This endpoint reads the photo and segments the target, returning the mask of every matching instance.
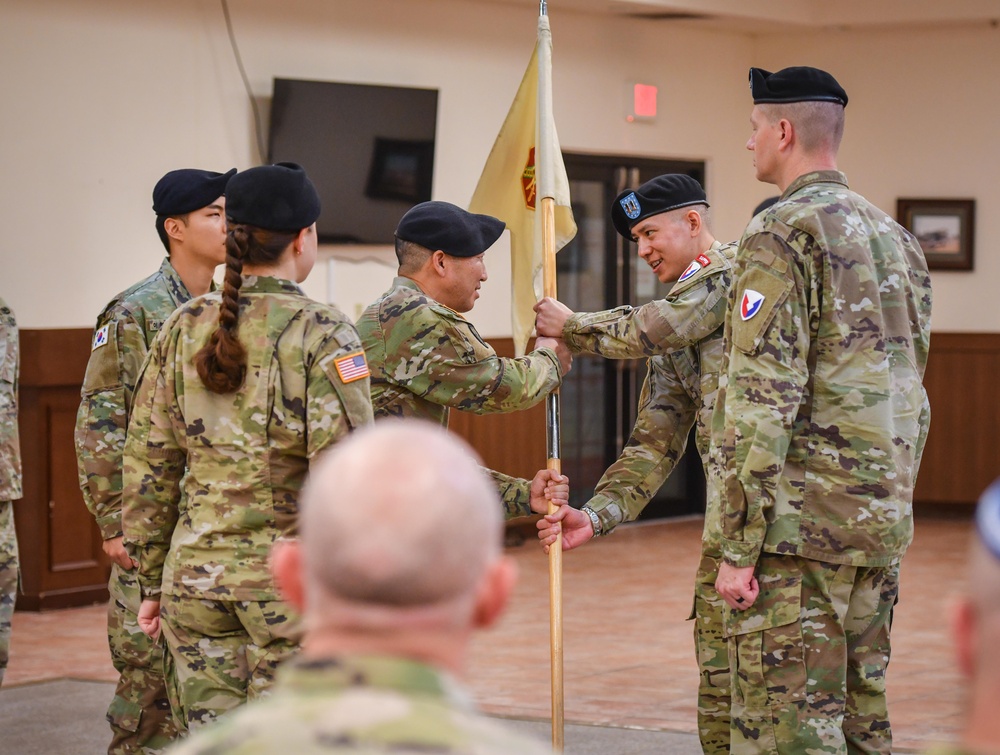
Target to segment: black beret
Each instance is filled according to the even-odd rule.
[[[617,232],[628,240],[632,239],[631,228],[645,218],[679,208],[699,204],[708,205],[706,194],[698,181],[684,174],[665,174],[648,181],[636,189],[623,191],[612,204],[611,211],[612,221]]]
[[[495,243],[505,229],[505,222],[488,215],[471,213],[455,205],[440,201],[427,201],[414,206],[402,216],[395,233],[396,238],[418,244],[432,251],[440,250],[451,256],[460,257],[472,257],[483,253]]]
[[[158,215],[168,216],[185,214],[206,207],[225,194],[228,182],[238,171],[234,168],[224,174],[196,169],[179,169],[168,172],[155,185],[152,195],[154,212]]]
[[[845,91],[831,74],[816,68],[806,67],[789,67],[774,73],[758,68],[751,68],[749,74],[750,87],[754,104],[771,103],[788,103],[808,101],[825,101],[838,103],[846,107],[849,98]]]
[[[317,191],[302,167],[294,163],[283,162],[270,165],[254,167],[240,173],[230,181],[226,196],[226,214],[231,222],[245,224],[268,230],[283,231],[296,231],[311,226],[320,215],[320,199]]]

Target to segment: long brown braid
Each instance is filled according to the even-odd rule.
[[[243,260],[246,256],[250,237],[249,229],[244,225],[233,225],[228,229],[226,241],[226,268],[220,308],[219,325],[208,342],[196,355],[195,364],[200,378],[207,389],[215,393],[224,394],[236,391],[244,382],[246,370],[246,352],[238,337],[239,293],[242,283]]]
[[[200,378],[207,389],[218,394],[232,393],[242,386],[245,379],[247,354],[238,337],[239,296],[244,262],[253,265],[271,265],[277,262],[286,248],[295,240],[299,231],[273,231],[242,224],[231,224],[228,229],[226,243],[226,266],[218,326],[206,345],[196,354],[195,363]]]

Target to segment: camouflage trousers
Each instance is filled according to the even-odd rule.
[[[138,628],[137,613],[141,600],[135,571],[123,569],[116,564],[112,568],[109,589],[111,596],[108,609],[108,639],[113,663],[120,676],[106,716],[112,730],[112,740],[108,749],[109,755],[122,755],[133,753],[161,753],[184,731],[175,725],[165,680],[167,659],[162,638],[155,642]]]
[[[889,635],[892,611],[897,598],[899,567],[858,567],[826,563],[796,557],[762,554],[756,569],[761,592],[752,607],[743,612],[726,608],[726,625],[733,678],[731,750],[735,755],[755,753],[837,753],[890,753],[891,735],[885,696],[885,676],[890,654]]]
[[[13,505],[11,501],[0,501],[0,686],[2,684],[8,661],[12,619],[18,589],[19,569],[18,547],[14,522]]]
[[[694,620],[694,640],[699,673],[698,704],[698,723],[699,737],[703,751],[707,755],[724,755],[730,753],[730,670],[727,641],[724,631],[725,603],[715,590],[715,583],[720,559],[703,554],[696,577],[694,604],[690,619]]]
[[[296,652],[301,634],[298,614],[283,601],[222,601],[163,595],[161,605],[161,627],[173,660],[177,689],[177,714],[190,730],[212,722],[220,715],[246,702],[267,695],[277,666]]]

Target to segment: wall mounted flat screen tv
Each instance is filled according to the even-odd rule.
[[[438,91],[426,89],[275,78],[269,129],[269,162],[291,161],[302,165],[320,193],[322,209],[317,225],[320,243],[358,244],[392,244],[398,219],[413,205],[431,198],[433,173]]]

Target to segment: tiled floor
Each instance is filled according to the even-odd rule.
[[[688,617],[701,527],[700,519],[624,527],[613,535],[564,556],[564,646],[565,720],[569,722],[694,732],[697,676]],[[960,724],[961,680],[954,668],[947,632],[947,596],[964,583],[964,555],[970,528],[968,520],[918,518],[916,540],[904,563],[901,600],[894,619],[892,661],[889,673],[889,700],[897,751],[914,750],[954,736]],[[510,610],[500,625],[477,638],[470,653],[468,683],[482,707],[490,713],[519,718],[550,717],[548,562],[539,549],[530,543],[508,550],[520,567],[521,579]],[[40,614],[17,612],[14,621],[11,660],[4,686],[57,678],[114,680],[104,635],[105,607],[95,606]]]

